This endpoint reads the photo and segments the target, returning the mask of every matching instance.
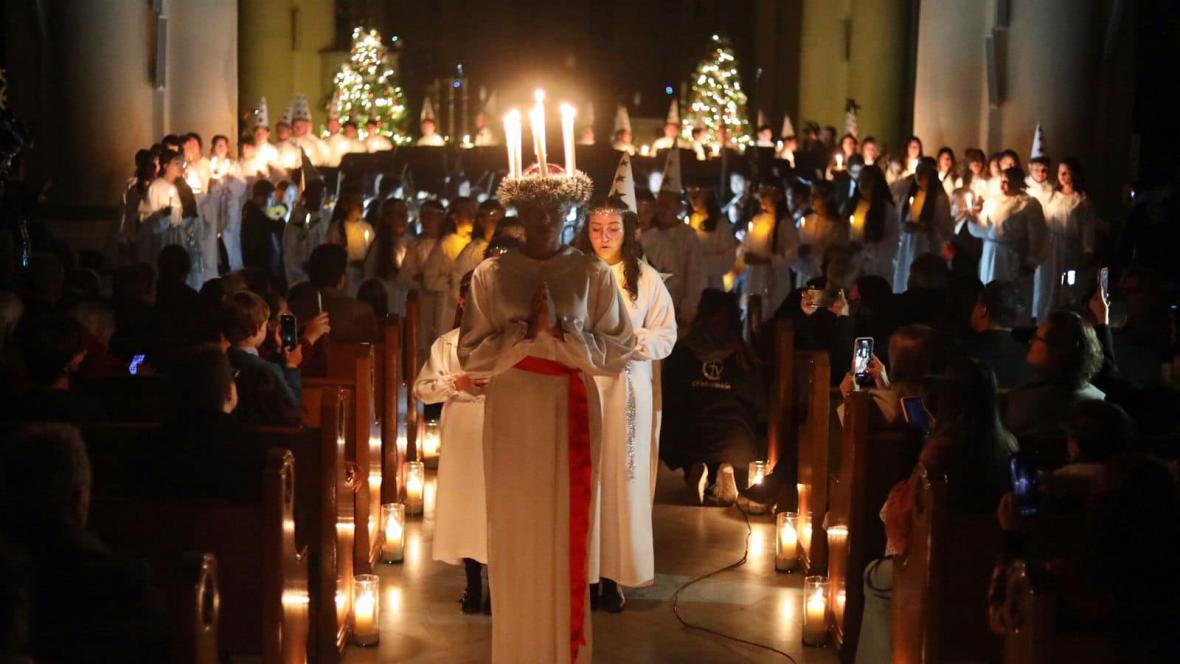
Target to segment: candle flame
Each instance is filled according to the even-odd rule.
[[[534,93],[534,97],[535,101],[539,104],[543,102],[545,98],[545,94],[542,89],[537,89]]]
[[[571,118],[576,116],[576,108],[572,105],[568,103],[562,103],[560,106],[560,112],[563,117],[569,116]]]

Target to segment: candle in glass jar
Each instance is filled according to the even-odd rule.
[[[362,574],[354,577],[353,630],[353,639],[355,644],[361,646],[372,646],[379,643],[379,576],[371,574]]]
[[[425,480],[425,467],[421,461],[411,461],[406,463],[406,498],[405,502],[407,514],[417,515],[423,512]]]
[[[826,578],[821,576],[809,576],[804,581],[804,611],[802,635],[802,641],[804,645],[813,646],[822,646],[826,641],[826,618],[828,602],[827,598],[828,582]]]
[[[790,571],[796,569],[798,562],[798,533],[797,529],[798,515],[793,512],[779,512],[776,518],[776,526],[775,567],[776,571]]]
[[[405,505],[400,503],[382,504],[382,521],[384,536],[382,541],[381,554],[382,560],[387,563],[394,563],[403,561],[404,557],[405,537]]]
[[[432,420],[428,420],[425,424],[425,429],[423,439],[423,460],[435,460],[440,454],[441,444],[438,421]]]
[[[540,175],[547,176],[548,172],[546,149],[544,95],[543,90],[537,90],[534,95],[535,99],[535,104],[529,112],[530,126],[533,136],[535,153]]]
[[[766,461],[749,461],[747,489],[760,484],[765,477],[767,465]]]
[[[569,104],[564,103],[560,106],[565,162],[565,168],[567,175],[572,175],[576,168],[576,164],[574,132],[574,123],[576,112],[575,108]]]

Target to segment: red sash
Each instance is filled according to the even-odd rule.
[[[575,662],[579,646],[585,644],[585,594],[587,590],[587,547],[591,493],[591,457],[589,433],[589,407],[586,388],[582,380],[580,371],[555,361],[527,356],[514,366],[519,370],[551,376],[564,376],[568,378],[568,419],[569,513],[570,638],[571,662]]]

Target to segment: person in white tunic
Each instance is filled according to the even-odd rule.
[[[949,199],[937,178],[937,168],[934,159],[926,157],[921,159],[914,174],[901,182],[907,182],[898,205],[898,217],[901,221],[894,273],[892,284],[895,294],[907,291],[911,265],[917,257],[930,252],[939,253],[944,242],[949,241],[953,233],[953,222],[951,216]]]
[[[526,247],[483,262],[475,271],[461,327],[458,353],[462,369],[474,378],[490,378],[485,402],[484,453],[488,516],[488,561],[493,614],[491,662],[503,663],[589,664],[592,660],[589,609],[589,546],[602,418],[598,389],[590,376],[620,372],[636,347],[630,319],[610,268],[598,258],[561,244],[561,230],[571,205],[584,203],[593,187],[588,178],[579,174],[567,178],[509,177],[500,184],[499,199],[507,206],[515,207],[526,230]]]
[[[397,281],[407,289],[417,291],[419,296],[419,364],[425,361],[427,350],[442,331],[436,328],[438,318],[436,314],[442,302],[442,293],[428,290],[426,286],[424,267],[439,240],[444,211],[441,203],[435,200],[426,200],[419,208],[418,214],[421,233],[409,241],[404,262],[397,276]]]
[[[1092,283],[1090,274],[1081,274],[1093,261],[1096,251],[1096,231],[1098,224],[1096,208],[1087,193],[1080,162],[1074,158],[1067,158],[1060,163],[1057,170],[1057,187],[1048,198],[1043,210],[1047,232],[1043,261],[1038,265],[1034,279],[1034,314],[1038,322],[1047,320],[1053,309],[1058,308],[1057,299],[1062,274],[1069,270],[1076,270],[1075,283]]]
[[[679,150],[670,150],[667,157],[656,202],[653,227],[642,235],[641,242],[648,262],[660,272],[667,275],[665,282],[672,297],[680,325],[687,326],[694,318],[701,293],[704,289],[706,271],[703,256],[703,248],[695,230],[683,219],[685,211],[679,154]]]
[[[996,280],[1018,282],[1022,275],[1030,274],[1039,261],[1041,247],[1036,244],[1037,238],[1041,237],[1045,223],[1043,211],[1039,202],[1024,192],[1024,174],[1019,167],[1012,167],[1000,174],[1001,196],[986,199],[981,209],[977,208],[968,224],[969,233],[984,240],[979,269],[979,279],[985,285]]]
[[[1038,200],[1044,209],[1055,190],[1055,178],[1050,177],[1051,163],[1049,157],[1039,156],[1029,160],[1029,171],[1025,181],[1025,188],[1028,194]]]
[[[938,171],[937,176],[946,194],[949,198],[956,189],[962,186],[962,178],[957,175],[956,170],[957,163],[953,149],[944,145],[939,150],[936,157]]]
[[[864,166],[857,180],[855,201],[849,221],[851,242],[860,245],[859,263],[861,274],[880,276],[892,285],[894,275],[898,244],[899,228],[897,209],[893,204],[883,172],[875,166]]]
[[[438,338],[431,347],[430,357],[419,373],[413,387],[415,397],[425,403],[443,403],[440,425],[441,453],[439,461],[435,504],[432,559],[454,565],[464,563],[467,579],[467,587],[461,599],[462,612],[470,614],[479,612],[484,606],[480,568],[487,563],[487,518],[483,446],[484,420],[484,395],[489,381],[485,378],[474,379],[462,370],[458,356],[460,328],[456,327]],[[467,275],[460,289],[460,316],[468,293],[471,275]]]
[[[149,186],[146,194],[141,201],[139,208],[141,232],[151,233],[155,240],[150,244],[158,249],[170,244],[179,244],[184,247],[182,208],[179,194],[174,182],[182,176],[182,155],[172,151],[167,151],[160,156],[160,174]]]
[[[364,142],[364,146],[367,151],[371,153],[392,150],[393,145],[389,138],[384,135],[380,132],[380,124],[376,119],[371,118],[366,121],[366,136]]]
[[[594,551],[598,553],[601,605],[609,612],[621,611],[626,600],[619,587],[640,587],[652,584],[655,575],[652,524],[652,466],[658,458],[654,433],[659,418],[653,399],[653,362],[667,358],[676,342],[677,326],[672,300],[658,272],[640,259],[640,247],[636,238],[637,218],[617,199],[591,204],[580,240],[580,249],[591,251],[610,266],[636,336],[635,353],[621,375],[595,377],[603,405],[601,487],[597,536],[592,538],[591,574],[593,578]]]
[[[471,243],[473,234],[477,206],[473,199],[465,198],[457,198],[452,202],[448,212],[451,229],[439,241],[423,267],[424,283],[427,290],[437,294],[440,303],[436,313],[435,328],[439,334],[448,329],[450,321],[454,319],[457,306],[459,283],[462,274],[457,274],[455,270],[456,263],[463,250]]]
[[[750,295],[759,295],[762,301],[762,319],[766,320],[772,317],[791,289],[790,265],[796,260],[799,243],[798,231],[787,209],[784,190],[780,181],[769,179],[759,186],[757,197],[761,209],[747,222],[747,231],[742,241],[739,252],[746,267],[746,292]]]
[[[795,252],[795,259],[789,264],[795,275],[795,288],[802,288],[812,279],[822,275],[821,267],[824,254],[829,246],[849,243],[849,228],[847,220],[837,217],[833,186],[830,181],[818,180],[811,187],[811,212],[799,220],[797,228],[799,245]]]
[[[690,187],[689,198],[692,211],[689,217],[689,224],[696,232],[702,248],[704,287],[725,290],[725,276],[733,271],[736,259],[737,242],[734,236],[732,225],[723,213],[716,195],[713,191],[699,187]]]

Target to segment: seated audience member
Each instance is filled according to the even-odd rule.
[[[1064,433],[1063,427],[1074,404],[1085,399],[1105,399],[1104,393],[1090,383],[1102,368],[1103,352],[1093,326],[1077,314],[1065,311],[1056,311],[1050,314],[1048,320],[1038,326],[1029,344],[1026,361],[1038,376],[1037,380],[1010,391],[1004,401],[1004,421],[1009,430],[1019,438],[1048,436]]]
[[[852,338],[868,336],[884,344],[892,333],[890,317],[889,313],[893,295],[891,286],[886,279],[877,275],[865,275],[858,278],[854,287],[849,293],[849,300],[853,325]]]
[[[898,327],[914,324],[922,324],[946,330],[946,320],[949,313],[949,300],[950,274],[945,262],[940,256],[932,253],[918,255],[912,262],[905,292],[895,295],[892,307],[894,317],[893,326]]]
[[[972,333],[960,342],[959,349],[963,354],[980,360],[995,372],[999,389],[1011,389],[1032,381],[1035,377],[1032,368],[1024,361],[1029,349],[1012,335],[1012,328],[1026,316],[1020,287],[1010,282],[993,281],[981,290],[970,314],[970,326]]]
[[[314,288],[301,290],[291,295],[290,307],[299,320],[310,320],[322,312],[327,312],[331,321],[331,339],[343,343],[375,342],[377,338],[377,323],[372,307],[349,296],[343,291],[348,258],[347,250],[342,245],[324,244],[313,250],[308,262],[310,283]]]
[[[0,418],[9,421],[61,421],[75,423],[87,423],[105,421],[106,415],[100,404],[72,389],[70,376],[78,371],[86,357],[86,331],[78,321],[63,314],[39,317],[30,322],[19,337],[20,353],[28,386],[14,395],[0,401]]]
[[[1055,507],[1070,506],[1080,507],[1089,497],[1106,493],[1109,489],[1112,465],[1131,450],[1133,433],[1133,422],[1121,407],[1106,401],[1092,399],[1080,401],[1075,405],[1065,426],[1068,463],[1063,467],[1041,475],[1038,484],[1039,491],[1046,501],[1052,501]]]
[[[110,354],[109,349],[110,340],[116,330],[114,312],[109,306],[99,301],[88,301],[77,304],[71,308],[69,315],[83,325],[85,332],[86,356],[78,372],[83,379],[100,377],[127,373],[127,364]]]
[[[77,428],[61,424],[46,424],[27,427],[0,445],[0,534],[22,552],[29,565],[27,655],[40,662],[98,663],[103,662],[169,662],[167,626],[162,597],[149,585],[150,571],[146,564],[114,555],[95,535],[86,530],[90,502],[91,474],[86,449]]]
[[[272,373],[281,387],[280,395],[288,405],[298,407],[301,401],[302,379],[300,369],[302,350],[298,345],[293,349],[281,349],[282,364],[264,360],[259,354],[259,349],[271,334],[268,324],[270,316],[269,308],[263,299],[251,292],[239,292],[229,297],[223,308],[222,331],[230,347],[227,354],[232,365],[240,371],[251,369]]]
[[[296,320],[300,348],[303,355],[300,367],[304,376],[310,375],[321,376],[326,374],[327,362],[327,353],[324,343],[319,343],[330,331],[329,316],[326,312],[315,315],[311,320]],[[283,348],[281,326],[281,317],[285,315],[294,315],[289,308],[287,299],[276,293],[271,293],[265,297],[270,313],[267,338],[260,350],[260,356],[264,359],[279,364],[283,362]],[[310,284],[304,284],[291,290],[296,294],[300,288],[311,288]],[[245,400],[244,393],[241,399]]]
[[[37,252],[32,255],[28,266],[20,276],[21,295],[24,305],[25,320],[30,320],[36,317],[57,312],[63,295],[66,272],[63,262],[57,255]]]
[[[722,504],[732,503],[738,497],[734,469],[747,470],[749,461],[759,458],[761,436],[757,421],[763,398],[755,358],[743,340],[740,314],[736,294],[709,289],[703,292],[697,315],[687,335],[678,342],[663,367],[662,381],[664,414],[659,452],[661,458],[671,469],[684,469],[686,481],[699,504],[704,502],[706,494]]]
[[[919,458],[919,464],[932,473],[947,476],[951,510],[964,513],[989,513],[1009,486],[1008,456],[1017,450],[1015,439],[1000,422],[995,377],[987,366],[971,358],[961,358],[948,365],[941,385],[932,432]],[[870,563],[863,572],[865,603],[855,661],[859,664],[886,663],[891,661],[890,608],[893,562],[892,556],[907,553],[909,545],[908,536],[912,527],[916,474],[892,488],[882,512],[887,540],[885,556]]]
[[[160,312],[168,337],[178,340],[189,340],[197,312],[199,294],[186,282],[193,266],[187,250],[178,245],[168,245],[161,250],[157,263],[159,271],[156,292],[156,309]]]
[[[1131,266],[1125,270],[1118,284],[1116,296],[1125,309],[1125,320],[1122,325],[1112,328],[1113,353],[1118,357],[1118,372],[1121,377],[1138,386],[1154,385],[1159,379],[1161,364],[1171,358],[1172,340],[1169,333],[1173,327],[1170,316],[1167,286],[1156,272],[1140,266]]]
[[[356,300],[369,305],[378,319],[383,319],[389,315],[389,293],[386,285],[382,280],[375,278],[369,278],[359,285]]]
[[[900,398],[907,396],[927,397],[929,393],[925,381],[942,370],[945,359],[945,350],[942,335],[931,327],[920,325],[910,325],[899,329],[890,337],[888,350],[889,364],[888,370],[876,354],[871,357],[868,372],[872,384],[858,388],[852,373],[845,374],[839,389],[845,398],[854,390],[867,388],[871,398],[870,423],[873,428],[882,428],[896,425],[902,421]]]
[[[149,362],[158,366],[166,350],[163,343],[164,334],[162,318],[155,306],[157,293],[154,269],[145,263],[137,263],[118,268],[114,273],[112,305],[116,319],[116,331],[110,342],[110,352],[125,362],[140,354],[146,355]]]

